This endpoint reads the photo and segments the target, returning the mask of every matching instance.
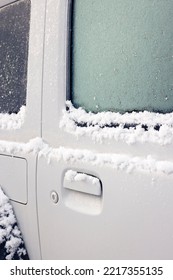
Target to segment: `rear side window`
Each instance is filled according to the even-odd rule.
[[[28,50],[29,33],[30,17],[30,7],[31,5],[30,0],[21,0],[0,8],[0,113],[18,113],[22,105],[26,105],[27,74]]]
[[[72,75],[71,86],[71,98],[72,102],[75,107],[82,107],[89,111],[95,112],[104,111],[111,111],[123,113],[127,112],[148,110],[152,112],[169,113],[173,111],[173,7],[173,1],[144,0],[122,0],[75,0],[73,5],[72,26],[72,62],[71,71]]]

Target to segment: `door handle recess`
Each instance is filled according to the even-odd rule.
[[[102,186],[101,182],[97,177],[83,173],[74,171],[75,170],[68,170],[65,174],[64,178],[63,187],[67,189],[84,193],[91,194],[89,195],[101,196],[102,192]]]

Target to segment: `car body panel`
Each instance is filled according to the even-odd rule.
[[[151,131],[153,138],[146,138],[147,132],[143,131],[134,139],[135,130],[121,130],[120,134],[126,137],[111,137],[107,132],[101,137],[93,137],[89,127],[79,133],[79,126],[75,125],[68,129],[61,125],[66,112],[66,100],[70,98],[69,90],[70,76],[70,22],[71,0],[31,0],[31,19],[28,66],[28,83],[26,113],[24,124],[18,129],[8,130],[0,129],[0,162],[1,166],[5,155],[10,157],[10,166],[17,159],[22,158],[27,164],[26,174],[22,174],[26,181],[17,188],[15,199],[12,203],[31,259],[173,259],[173,237],[172,233],[173,225],[172,219],[173,207],[172,199],[173,195],[172,183],[173,179],[172,163],[173,157],[171,140],[164,143],[158,139],[160,135],[167,138],[166,131]],[[92,192],[90,183],[88,192],[80,191],[80,184],[76,187],[64,188],[65,175],[67,171],[74,171],[99,180],[101,191]],[[26,191],[27,185],[27,196],[20,198],[21,193]],[[118,128],[109,128],[115,135]],[[8,196],[14,200],[14,196],[9,190]],[[7,183],[4,179],[4,186],[8,193]],[[98,134],[104,132],[97,126]],[[0,1],[2,5],[8,2]],[[86,180],[84,189],[86,190],[87,186]],[[21,170],[17,170],[18,175]]]

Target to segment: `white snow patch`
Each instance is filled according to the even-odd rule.
[[[88,183],[92,185],[100,186],[100,183],[98,178],[82,173],[77,172],[73,170],[68,170],[65,175],[65,180],[66,180],[71,183],[74,182],[83,182]]]
[[[92,165],[90,166],[107,167],[112,168],[118,170],[123,170],[129,172],[133,170],[143,171],[150,172],[160,172],[168,175],[173,173],[173,162],[164,160],[162,161],[157,159],[150,155],[143,157],[136,157],[129,155],[125,154],[107,153],[99,153],[84,149],[73,149],[61,146],[55,149],[51,147],[40,138],[35,138],[26,143],[9,142],[5,141],[0,141],[0,153],[11,154],[26,154],[31,153],[35,154],[39,153],[39,157],[44,156],[49,163],[52,159],[56,159],[58,161],[63,161],[67,163],[74,164],[74,163],[87,164]]]
[[[24,244],[23,243],[21,233],[17,226],[17,222],[13,212],[13,210],[8,198],[4,193],[0,186],[0,244],[5,243],[6,257],[6,259],[10,260],[13,259],[14,255],[17,254],[20,258],[21,256],[26,254],[26,250],[20,246]]]
[[[24,106],[22,106],[20,110],[17,114],[6,114],[0,113],[0,129],[9,130],[11,130],[20,129],[24,122],[26,111],[26,107]]]
[[[62,118],[60,122],[60,128],[64,129],[65,131],[74,135],[77,137],[82,136],[87,136],[91,137],[94,142],[99,142],[101,143],[105,140],[109,140],[122,141],[128,144],[133,144],[137,142],[144,143],[157,143],[161,145],[169,144],[173,142],[173,113],[165,114],[154,113],[145,111],[137,113],[138,112],[127,113],[123,114],[111,112],[103,112],[95,114],[90,112],[88,113],[82,108],[75,109],[69,100],[67,103],[68,110],[64,110]],[[124,124],[137,124],[135,129],[134,127],[124,128]],[[106,127],[112,125],[110,124],[118,124],[118,127]],[[157,130],[153,128],[159,124],[161,129]],[[141,124],[148,126],[147,131],[143,128]],[[80,126],[76,124],[85,124],[85,126]]]
[[[128,172],[132,172],[133,170],[150,172],[160,172],[168,175],[173,173],[173,162],[167,161],[159,161],[150,156],[145,157],[147,158],[137,157],[133,157],[128,155],[118,154],[98,153],[94,153],[88,150],[71,149],[62,147],[61,148],[49,150],[48,154],[46,150],[42,150],[39,155],[44,155],[49,162],[53,158],[59,161],[62,160],[66,162],[71,164],[78,163],[88,164],[92,166],[107,167],[118,170],[122,170]]]
[[[32,139],[28,142],[27,143],[17,142],[3,141],[5,140],[0,141],[0,153],[11,154],[9,155],[22,154],[29,154],[31,153],[36,154],[41,150],[45,150],[45,148],[48,152],[49,148],[48,145],[44,143],[42,139],[38,137],[33,139]]]

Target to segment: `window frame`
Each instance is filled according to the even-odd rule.
[[[32,138],[41,137],[41,122],[42,114],[41,110],[42,102],[43,73],[44,46],[44,39],[45,35],[44,31],[45,27],[46,5],[46,0],[38,1],[40,0],[31,0],[30,23],[30,29],[28,49],[27,77],[26,103],[27,105],[25,110],[24,123],[19,127],[8,127],[5,123],[8,123],[8,118],[4,120],[5,126],[0,127],[0,140],[23,142],[28,141]],[[0,7],[19,1],[20,0],[2,0],[0,3]]]

